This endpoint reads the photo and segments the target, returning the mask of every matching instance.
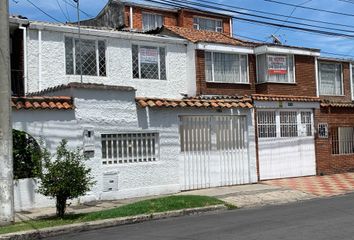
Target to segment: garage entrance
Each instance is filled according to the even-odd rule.
[[[250,167],[248,134],[247,125],[247,116],[180,116],[180,133],[181,155],[181,185],[182,190],[196,189],[230,185],[243,184],[251,182],[251,171],[257,172],[255,168]]]
[[[316,175],[315,152],[313,117],[313,110],[257,110],[258,139],[259,165],[260,180],[270,179],[291,177]]]

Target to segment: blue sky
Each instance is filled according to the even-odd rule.
[[[282,40],[285,44],[315,48],[319,48],[324,52],[328,52],[349,55],[354,57],[354,37],[350,38],[332,37],[310,33],[285,29],[272,26],[266,26],[243,22],[234,19],[234,33],[239,35],[264,41],[270,41],[269,35],[276,33]],[[328,27],[340,28],[345,30],[354,31],[354,16],[346,16],[291,7],[261,0],[212,0],[212,1],[233,6],[282,14],[287,16],[292,13],[292,16],[343,24],[352,25],[353,28],[344,27],[329,25],[321,25]],[[71,5],[75,4],[73,0],[10,0],[10,14],[19,14],[35,20],[54,21],[31,5],[29,1],[32,2],[47,13],[60,21],[64,22],[68,20],[76,21],[76,11]],[[315,8],[322,9],[344,13],[354,14],[354,0],[352,4],[344,1],[336,0],[276,0],[283,2]],[[107,0],[80,0],[82,10],[89,15],[95,16],[102,8],[106,4]],[[341,57],[350,58],[347,56],[343,56],[329,55],[332,57]],[[88,18],[86,14],[81,14],[82,18]],[[286,20],[286,17],[274,17]],[[295,19],[287,19],[290,21],[300,21]],[[354,35],[354,33],[346,32],[344,33]],[[316,22],[311,24],[319,25]],[[253,12],[248,12],[251,13],[258,14]]]

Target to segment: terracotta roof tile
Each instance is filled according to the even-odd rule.
[[[31,110],[29,109],[36,110],[46,109],[61,110],[67,110],[74,109],[73,101],[71,97],[62,96],[54,97],[39,96],[37,97],[12,97],[11,102],[12,109],[13,108],[19,110]]]
[[[249,97],[230,97],[225,99],[218,97],[215,98],[211,97],[196,97],[180,99],[153,98],[136,97],[136,102],[139,106],[143,108],[148,107],[160,107],[171,108],[179,107],[183,108],[187,107],[202,108],[253,108],[252,101]]]
[[[301,96],[283,95],[273,95],[257,94],[253,94],[252,97],[253,100],[260,101],[283,101],[302,102],[320,102],[321,100],[320,98],[316,97]]]
[[[332,102],[324,101],[321,103],[321,107],[331,107],[348,108],[354,108],[354,103],[352,102]]]
[[[59,85],[42,90],[38,92],[31,93],[27,96],[41,96],[61,90],[68,89],[76,88],[77,89],[85,89],[104,90],[127,91],[135,91],[136,89],[132,87],[128,86],[124,86],[108,85],[93,83],[87,83],[71,82],[71,83]]]
[[[226,34],[222,33],[202,30],[197,30],[193,29],[174,26],[165,26],[162,28],[162,32],[165,31],[172,32],[172,33],[188,40],[194,43],[201,42],[215,43],[232,45],[249,47],[253,47],[260,44],[258,44],[238,39],[232,37]]]

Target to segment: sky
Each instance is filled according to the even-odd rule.
[[[277,18],[284,20],[300,22],[320,26],[344,29],[343,33],[353,36],[353,37],[337,37],[321,35],[316,33],[309,33],[271,26],[265,26],[258,23],[250,23],[239,20],[234,20],[234,34],[244,37],[261,41],[271,41],[270,35],[274,34],[282,40],[283,44],[322,49],[320,55],[339,58],[354,58],[354,5],[354,0],[275,0],[281,2],[329,11],[340,12],[341,14],[336,14],[325,12],[315,11],[292,6],[288,6],[265,0],[210,0],[213,2],[234,6],[233,10],[254,14]],[[21,15],[33,20],[38,20],[54,22],[53,18],[60,22],[73,21],[77,21],[77,15],[74,0],[9,0],[10,8],[10,14],[15,15]],[[80,0],[80,8],[85,13],[81,13],[81,19],[93,17],[101,10],[108,0]],[[290,16],[353,26],[349,27],[321,24],[314,22],[304,22],[300,20],[270,15],[261,14],[245,10],[239,8],[244,8]],[[247,16],[232,13],[234,16],[246,18]],[[46,13],[43,13],[32,5],[35,5]],[[270,21],[258,18],[257,20],[264,21]],[[348,16],[342,14],[352,14],[353,16]]]

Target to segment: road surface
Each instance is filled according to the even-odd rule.
[[[286,205],[265,207],[257,209],[244,209],[199,215],[181,217],[147,222],[138,224],[128,225],[60,236],[46,239],[48,240],[116,240],[120,239],[127,240],[145,239],[160,240],[167,240],[171,239],[176,240],[227,240],[231,239],[242,240],[251,240],[255,239],[266,240],[337,240],[354,240],[354,194],[347,195],[328,199],[320,199]]]

